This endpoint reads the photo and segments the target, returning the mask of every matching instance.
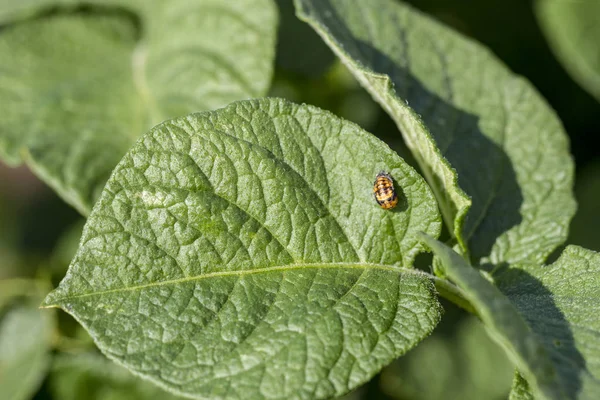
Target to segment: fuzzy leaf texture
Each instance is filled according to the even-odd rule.
[[[176,393],[195,398],[328,398],[344,394],[366,381],[429,334],[440,319],[440,308],[431,282],[418,271],[409,269],[422,247],[415,236],[419,230],[438,236],[442,224],[433,195],[424,180],[386,145],[357,126],[312,106],[299,106],[277,98],[234,103],[223,109],[171,120],[152,129],[126,155],[115,170],[85,226],[80,247],[63,282],[45,301],[46,306],[59,306],[71,314],[88,330],[103,353],[140,375]],[[394,177],[400,201],[394,210],[384,210],[374,201],[372,187],[376,174],[383,169]]]
[[[515,371],[512,384],[511,391],[509,395],[509,400],[535,400],[531,390],[528,383],[518,371]]]
[[[0,102],[3,106],[3,117],[0,121],[0,157],[13,166],[25,162],[62,197],[84,214],[88,214],[112,170],[135,140],[154,125],[168,118],[223,106],[235,100],[263,96],[268,89],[272,72],[277,19],[276,8],[271,0],[239,0],[226,2],[181,0],[169,1],[105,0],[56,2],[52,5],[74,6],[91,5],[92,9],[85,12],[59,7],[58,12],[6,26],[0,33],[0,57],[3,61],[0,73]],[[36,4],[12,1],[0,9],[0,21],[42,11],[52,3],[47,1]]]
[[[539,266],[533,265],[514,265],[496,274],[495,278],[499,287],[510,300],[538,336],[551,358],[556,370],[567,399],[590,400],[600,398],[600,318],[600,254],[577,246],[568,246],[557,261],[550,265]],[[528,399],[532,397],[525,381],[518,376],[515,380],[511,399]]]
[[[470,253],[472,262],[498,264],[523,260],[541,262],[566,239],[568,224],[576,209],[572,193],[573,163],[568,151],[568,141],[559,119],[529,82],[512,74],[489,50],[400,2],[393,0],[296,0],[298,16],[313,26],[361,83],[395,120],[436,195],[445,221],[464,252]]]
[[[598,21],[600,14],[600,2],[593,0],[536,0],[535,5],[536,16],[549,43],[551,48],[572,77],[586,90],[600,101],[600,25]]]

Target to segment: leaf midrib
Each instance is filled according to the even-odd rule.
[[[428,278],[432,277],[423,271],[388,265],[362,262],[350,263],[338,262],[336,263],[302,263],[276,266],[234,271],[220,271],[188,277],[168,280],[133,286],[68,296],[62,297],[50,303],[43,302],[42,308],[46,308],[59,307],[58,303],[65,301],[65,300],[104,295],[109,294],[141,290],[152,287],[171,285],[196,281],[213,278],[234,276],[241,277],[258,274],[276,272],[282,272],[306,269],[332,269],[336,268],[345,269],[380,270],[401,273],[407,273]]]

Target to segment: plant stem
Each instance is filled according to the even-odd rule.
[[[463,294],[462,290],[448,280],[436,277],[432,277],[437,290],[440,295],[468,312],[476,316],[478,315],[476,311],[470,303]]]
[[[466,297],[461,289],[448,280],[420,270],[412,269],[403,270],[403,271],[427,277],[432,280],[440,296],[445,298],[466,311],[478,317],[478,314]]]

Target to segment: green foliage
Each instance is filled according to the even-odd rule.
[[[514,265],[496,274],[496,281],[500,289],[511,301],[539,338],[552,360],[564,391],[569,399],[597,399],[600,395],[600,351],[598,346],[600,334],[600,293],[598,289],[600,276],[600,254],[577,246],[568,246],[556,262],[547,266],[524,264]]]
[[[566,239],[568,224],[575,210],[572,192],[573,167],[564,130],[552,110],[528,82],[515,76],[483,47],[401,3],[387,0],[296,0],[299,17],[310,23],[348,67],[359,81],[394,119],[433,189],[446,223],[455,237],[471,255],[474,262],[490,262],[495,264],[525,260],[541,262]]]
[[[600,101],[600,26],[597,19],[600,14],[600,2],[592,0],[536,0],[535,7],[538,20],[553,50],[558,58],[573,77],[580,85]]]
[[[488,329],[491,336],[506,352],[531,385],[534,393],[542,399],[563,399],[563,394],[549,356],[538,338],[515,308],[508,298],[479,271],[468,265],[463,258],[447,246],[423,234],[423,240],[434,252],[439,258],[446,274],[453,281],[463,290],[465,296],[475,309],[476,313]]]
[[[534,398],[530,391],[529,386],[527,382],[521,375],[518,371],[516,371],[514,377],[513,381],[513,385],[509,396],[509,400],[534,400]]]
[[[51,389],[55,398],[63,400],[79,400],[83,399],[104,400],[173,400],[180,398],[164,391],[155,386],[136,377],[125,369],[116,365],[100,355],[91,353],[84,353],[77,355],[61,355],[54,360],[50,378]]]
[[[446,273],[463,291],[492,336],[507,351],[524,377],[516,375],[511,398],[528,399],[531,391],[537,399],[594,399],[600,395],[600,365],[596,360],[600,359],[597,343],[600,332],[600,293],[597,288],[600,275],[600,254],[575,246],[568,246],[558,260],[551,265],[543,266],[532,264],[514,264],[495,273],[493,283],[489,281],[478,271],[468,266],[462,258],[448,247],[425,235],[424,240],[440,258]]]
[[[433,195],[421,177],[385,145],[356,126],[319,109],[275,99],[235,103],[223,109],[172,120],[155,127],[132,148],[116,168],[85,227],[81,246],[63,283],[45,299],[45,306],[61,306],[84,325],[104,353],[141,375],[177,393],[198,398],[256,398],[268,393],[270,398],[288,398],[292,395],[326,398],[344,393],[364,382],[428,335],[438,322],[441,313],[429,279],[409,269],[421,247],[415,235],[422,230],[437,236],[441,226]],[[379,208],[372,197],[372,179],[381,170],[389,171],[396,181],[401,204],[392,212]]]
[[[269,0],[242,0],[233,9],[226,2],[216,7],[215,2],[182,0],[168,1],[103,0],[91,2],[98,7],[86,12],[64,11],[8,26],[0,34],[0,57],[4,60],[0,77],[0,103],[5,104],[0,126],[0,156],[14,166],[24,161],[63,198],[84,214],[88,214],[112,170],[134,141],[151,127],[165,119],[192,112],[216,108],[235,100],[264,95],[268,89],[274,56],[276,16],[274,4]]]
[[[0,24],[3,24],[17,21],[29,18],[40,12],[57,4],[69,2],[71,0],[5,0],[0,3]]]
[[[36,391],[47,373],[51,361],[50,352],[53,329],[53,313],[40,312],[37,307],[44,291],[36,282],[25,280],[8,280],[0,282],[0,398],[10,400],[25,400],[30,398]]]
[[[64,227],[47,227],[31,213],[32,227],[53,237],[46,260],[19,255],[21,229],[16,229],[20,204],[6,202],[4,185],[0,195],[2,231],[0,241],[0,277],[18,276],[32,278],[0,281],[0,398],[120,399],[189,398],[322,399],[348,394],[347,399],[373,398],[382,393],[397,399],[502,398],[515,366],[511,400],[597,399],[600,395],[600,253],[569,245],[554,264],[542,265],[564,240],[574,210],[573,165],[562,123],[530,83],[509,71],[488,49],[397,0],[196,0],[9,0],[0,4],[0,104],[0,158],[13,166],[24,163],[87,218],[84,226],[64,220]],[[595,4],[538,0],[537,14],[560,58],[590,92],[598,95],[598,48],[593,23]],[[573,241],[595,247],[596,173],[583,173],[577,192],[585,211],[574,224]],[[373,199],[373,180],[380,170],[391,173],[400,202],[393,210],[382,210]],[[475,315],[464,323],[450,312],[437,334],[406,355],[435,329],[442,316],[438,295]],[[58,285],[42,305],[62,309],[74,316],[37,309],[49,280]],[[277,19],[283,21],[275,51]],[[268,93],[286,98],[253,99]],[[317,104],[343,117],[312,106],[289,102]],[[433,261],[419,253],[433,249]],[[354,123],[379,134],[380,140]]]
[[[506,356],[503,350],[492,341],[481,323],[471,316],[458,323],[458,326],[451,335],[440,333],[438,328],[432,335],[405,356],[397,360],[389,367],[382,371],[381,384],[384,392],[393,399],[404,400],[412,399],[417,400],[495,400],[506,399],[509,390],[513,370],[513,366]],[[445,324],[445,317],[440,325]]]

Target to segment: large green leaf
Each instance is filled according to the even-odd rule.
[[[556,262],[548,266],[522,265],[512,266],[497,274],[495,278],[500,288],[524,317],[543,343],[555,366],[562,386],[569,399],[600,399],[600,254],[577,246],[568,246]],[[516,379],[515,398],[527,398],[517,396],[518,392],[525,392],[522,379]]]
[[[540,339],[533,331],[506,296],[477,270],[468,265],[464,259],[449,247],[426,235],[422,235],[422,239],[434,252],[439,258],[447,276],[463,290],[465,297],[469,300],[494,340],[505,349],[509,357],[515,364],[531,385],[533,392],[541,399],[563,399],[564,395],[554,366]],[[546,317],[543,313],[539,312],[541,321]],[[530,302],[531,307],[536,303]]]
[[[418,271],[406,269],[422,249],[415,236],[420,229],[438,235],[441,223],[433,195],[424,180],[384,144],[355,125],[314,107],[296,105],[277,98],[234,103],[223,109],[172,120],[155,127],[130,150],[116,168],[86,224],[80,247],[64,280],[45,300],[45,305],[62,307],[82,323],[106,355],[167,389],[196,398],[327,398],[340,395],[370,379],[376,372],[429,335],[441,316],[432,283]],[[388,170],[395,180],[400,200],[395,210],[382,210],[373,199],[372,186],[376,173]]]
[[[8,400],[28,400],[37,391],[50,365],[51,357],[50,352],[54,323],[52,314],[42,311],[37,308],[40,299],[39,286],[36,282],[27,280],[8,280],[0,282],[0,398]]]
[[[0,102],[3,106],[3,116],[0,120],[0,155],[13,165],[25,160],[36,173],[82,213],[88,213],[113,168],[140,134],[162,120],[192,112],[216,108],[235,100],[265,95],[270,82],[275,43],[276,8],[271,0],[239,0],[232,2],[178,0],[172,1],[98,0],[71,2],[98,6],[84,12],[61,12],[6,27],[0,34]]]
[[[593,0],[537,0],[535,4],[536,15],[544,33],[558,58],[576,81],[600,101],[600,2]]]
[[[172,400],[181,398],[172,395],[151,384],[136,377],[125,369],[96,354],[90,353],[75,355],[60,355],[54,359],[51,373],[50,384],[54,398],[64,400]]]
[[[573,164],[569,154],[567,138],[556,115],[528,82],[514,75],[488,50],[406,5],[394,0],[296,0],[298,16],[312,25],[362,84],[395,120],[437,196],[444,218],[463,249],[467,246],[474,262],[490,262],[496,264],[521,260],[540,262],[566,238],[568,223],[576,208],[572,195]]]

